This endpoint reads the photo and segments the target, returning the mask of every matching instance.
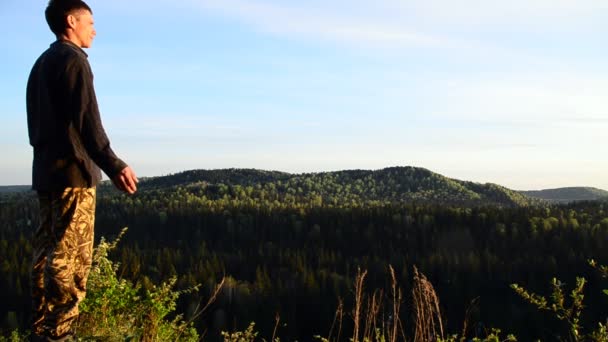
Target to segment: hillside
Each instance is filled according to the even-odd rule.
[[[265,200],[283,203],[295,203],[336,206],[371,203],[385,203],[406,202],[471,206],[489,205],[504,206],[526,206],[536,202],[518,192],[495,184],[482,184],[448,178],[423,168],[409,167],[392,167],[379,170],[351,170],[331,172],[297,174],[249,169],[193,170],[166,176],[145,179],[141,181],[140,192],[157,191],[185,190],[199,197],[203,196],[209,199],[240,199]]]
[[[608,191],[603,190],[591,187],[566,187],[564,188],[548,189],[536,191],[522,191],[520,192],[529,197],[536,198],[557,203],[565,203],[577,201],[587,201],[604,199],[608,199]]]

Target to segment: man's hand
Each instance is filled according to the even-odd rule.
[[[112,181],[116,187],[120,190],[129,194],[134,194],[137,190],[137,186],[138,180],[135,174],[131,168],[127,166],[119,173],[112,179]]]

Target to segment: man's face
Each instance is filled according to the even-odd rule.
[[[94,28],[94,22],[92,14],[86,10],[82,10],[70,15],[74,18],[68,18],[71,27],[77,44],[82,48],[89,48],[92,44],[93,40],[96,36],[96,32]]]

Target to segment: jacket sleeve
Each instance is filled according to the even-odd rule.
[[[81,144],[85,151],[75,151],[80,153],[85,152],[111,179],[128,165],[117,157],[110,146],[110,142],[103,127],[101,120],[93,84],[93,76],[89,65],[87,59],[76,59],[69,64],[66,73],[67,90],[71,105],[69,116],[68,118],[76,131]]]

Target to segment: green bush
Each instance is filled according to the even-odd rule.
[[[254,330],[255,322],[251,322],[247,329],[244,331],[239,331],[228,333],[230,332],[223,332],[220,334],[224,337],[224,342],[254,342],[259,333]]]
[[[141,284],[135,284],[125,279],[118,279],[117,274],[118,265],[108,259],[108,252],[116,247],[117,243],[126,231],[126,227],[114,242],[108,243],[103,238],[94,253],[93,264],[89,277],[87,296],[80,306],[80,317],[74,327],[77,335],[82,338],[109,341],[123,341],[127,340],[142,341],[199,341],[199,335],[191,322],[184,321],[182,315],[178,315],[168,321],[167,316],[175,311],[177,298],[182,294],[198,290],[198,286],[184,291],[174,291],[176,278],[174,277],[163,283],[148,290],[142,288]]]
[[[11,332],[11,333],[12,334],[7,337],[0,335],[0,342],[14,342],[29,341],[30,331],[22,333],[17,329]]]
[[[568,296],[565,295],[563,288],[566,285],[554,277],[551,282],[552,292],[549,300],[545,297],[529,291],[517,284],[512,284],[511,287],[520,297],[540,310],[550,312],[554,316],[565,324],[568,329],[569,336],[563,339],[571,341],[589,341],[604,342],[608,341],[608,323],[598,322],[597,327],[586,335],[580,322],[580,318],[583,312],[584,307],[583,303],[584,297],[583,291],[587,280],[581,277],[576,277],[576,284]],[[608,267],[602,265],[598,265],[594,260],[589,260],[589,265],[599,271],[600,275],[604,278],[608,278]],[[602,291],[608,296],[608,290]]]

